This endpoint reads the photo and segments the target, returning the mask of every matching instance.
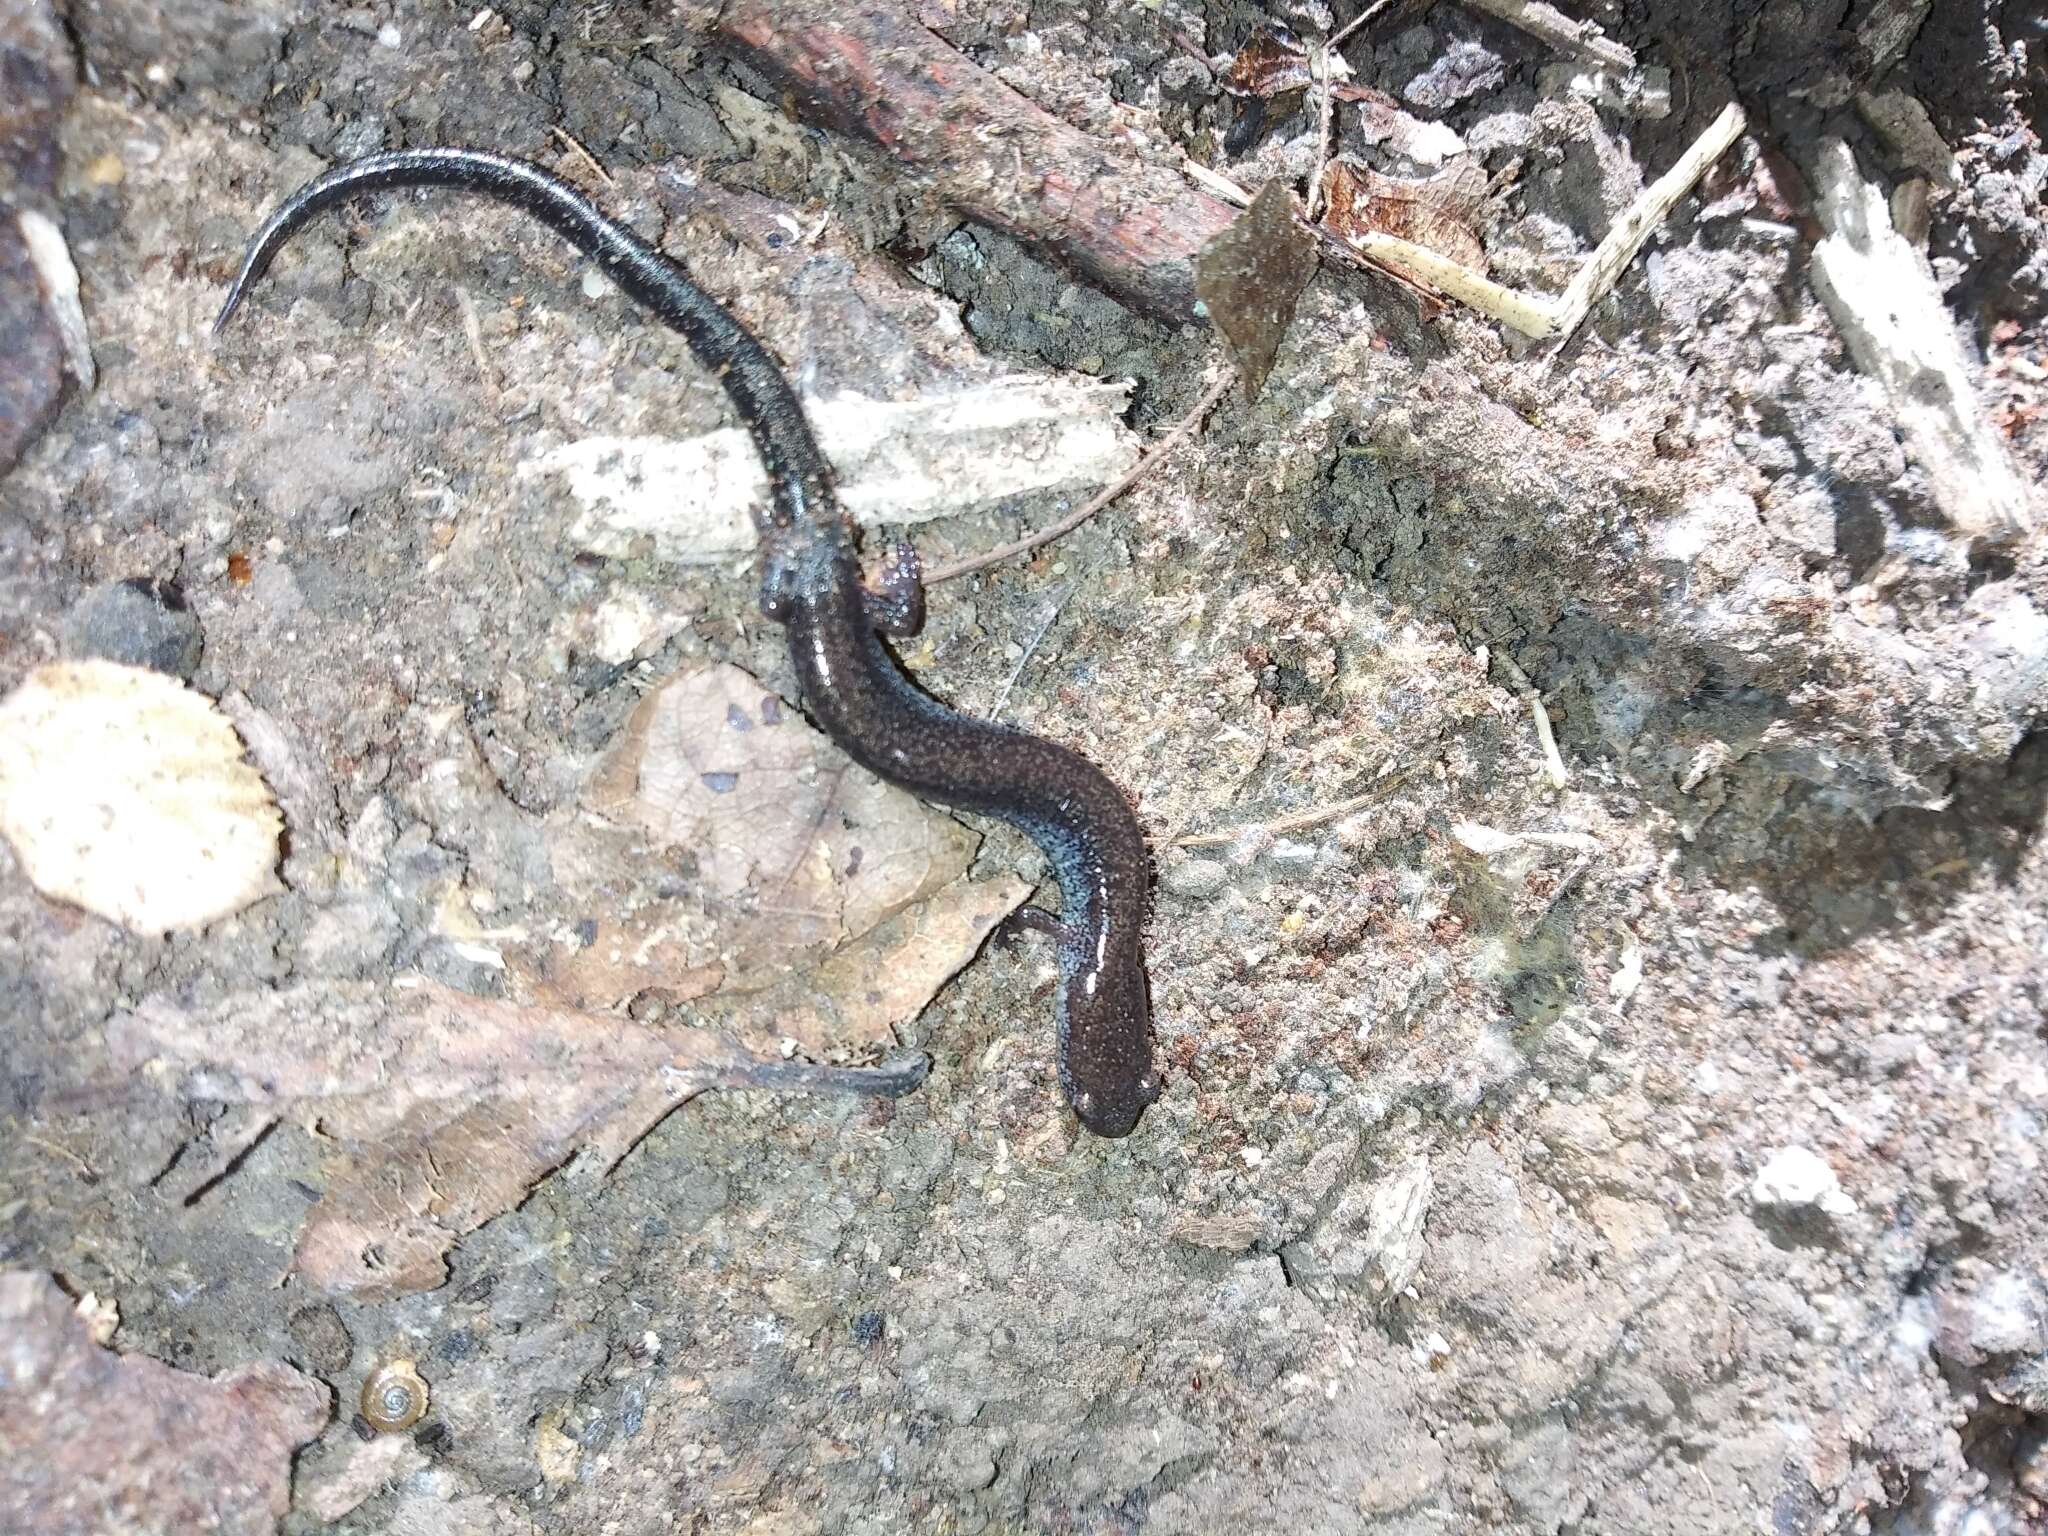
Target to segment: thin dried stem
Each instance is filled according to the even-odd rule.
[[[970,557],[927,569],[923,576],[927,586],[966,575],[1035,549],[1071,532],[1125,492],[1164,458],[1166,454],[1192,433],[1236,378],[1234,371],[1228,370],[1178,423],[1128,473],[1061,520],[1022,539]]]
[[[1316,48],[1312,58],[1311,68],[1316,81],[1318,100],[1317,162],[1308,186],[1305,202],[1307,218],[1313,223],[1318,213],[1322,195],[1321,187],[1331,148],[1334,99],[1330,84],[1330,60],[1340,45],[1364,23],[1391,5],[1394,0],[1377,0]]]

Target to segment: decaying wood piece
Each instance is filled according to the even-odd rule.
[[[740,0],[722,12],[715,27],[724,45],[784,91],[806,119],[876,143],[919,174],[957,211],[1013,235],[1079,276],[1147,314],[1177,325],[1196,319],[1193,259],[1203,243],[1229,225],[1232,210],[1192,188],[1171,168],[1139,164],[1055,118],[904,14],[883,4],[847,5],[841,0]]]

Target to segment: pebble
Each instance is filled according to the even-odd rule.
[[[1219,861],[1206,859],[1187,859],[1170,865],[1163,871],[1161,883],[1170,892],[1179,896],[1197,898],[1212,896],[1226,884],[1229,878],[1229,868]]]
[[[1771,1151],[1752,1184],[1752,1199],[1760,1206],[1787,1208],[1815,1208],[1831,1216],[1849,1215],[1857,1210],[1855,1203],[1841,1188],[1835,1171],[1811,1149],[1795,1145]]]
[[[72,659],[96,658],[159,671],[188,682],[199,666],[204,642],[200,626],[175,583],[139,577],[95,586],[74,603],[62,619],[61,638],[64,651]]]
[[[317,1371],[330,1375],[338,1374],[349,1365],[353,1355],[353,1340],[338,1314],[330,1305],[305,1306],[291,1314],[287,1324],[289,1333],[305,1361]]]
[[[1298,875],[1308,874],[1315,865],[1319,850],[1315,845],[1282,838],[1276,840],[1264,855],[1268,862],[1284,873]]]

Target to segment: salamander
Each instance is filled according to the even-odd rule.
[[[282,247],[315,215],[364,193],[393,188],[450,188],[519,208],[593,259],[632,300],[681,335],[698,362],[718,378],[751,436],[770,480],[769,504],[755,513],[762,544],[762,610],[785,629],[804,707],[828,736],[857,763],[928,800],[1014,824],[1043,849],[1060,894],[1061,914],[1037,917],[1055,936],[1059,975],[1058,1068],[1062,1088],[1084,1127],[1103,1137],[1127,1136],[1161,1088],[1153,1057],[1142,931],[1151,876],[1146,839],[1128,800],[1088,758],[1043,737],[965,716],[920,690],[904,673],[880,634],[915,632],[924,608],[916,555],[903,545],[892,553],[879,591],[863,583],[856,532],[796,394],[764,346],[675,261],[605,214],[572,187],[530,163],[473,148],[429,148],[376,154],[335,167],[288,196],[253,236],[213,329],[218,334]]]

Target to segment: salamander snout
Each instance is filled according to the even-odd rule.
[[[1061,944],[1063,977],[1060,1075],[1067,1097],[1085,1128],[1099,1136],[1118,1139],[1131,1133],[1146,1107],[1159,1097],[1162,1081],[1152,1051],[1149,999],[1144,972],[1135,952],[1105,952],[1107,945],[1076,938],[1071,930]]]
[[[1145,1108],[1157,1099],[1161,1091],[1161,1080],[1156,1070],[1149,1068],[1126,1084],[1106,1087],[1100,1085],[1080,1092],[1074,1097],[1073,1106],[1082,1123],[1095,1135],[1111,1139],[1124,1137],[1134,1130]]]

